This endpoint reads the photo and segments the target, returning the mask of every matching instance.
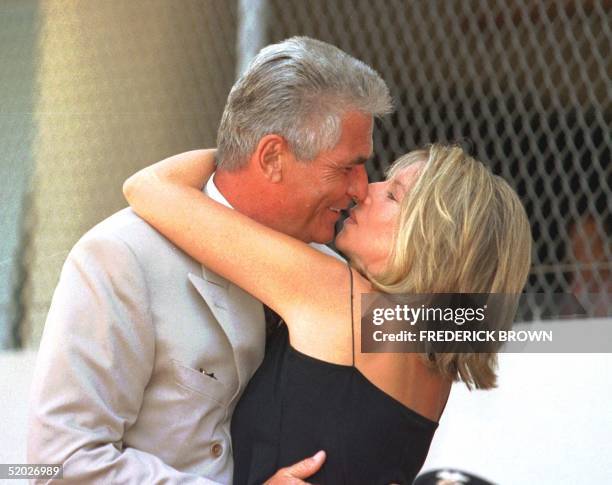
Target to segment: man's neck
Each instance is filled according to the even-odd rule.
[[[214,200],[230,208],[234,208],[232,206],[226,198],[220,191],[214,181],[214,173],[207,181],[204,188],[205,193]]]
[[[261,192],[259,185],[245,170],[239,170],[230,172],[225,170],[217,170],[213,176],[213,183],[219,192],[234,209],[261,223],[266,223],[259,213],[266,209],[257,204],[259,200],[257,194]]]

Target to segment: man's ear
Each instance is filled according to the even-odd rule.
[[[282,136],[275,134],[270,134],[261,138],[255,152],[255,160],[262,173],[270,182],[275,183],[282,181],[283,171],[283,164],[288,163],[291,155],[287,142]]]

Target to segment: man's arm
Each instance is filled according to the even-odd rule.
[[[137,260],[125,243],[112,237],[86,236],[72,251],[62,271],[43,334],[32,388],[28,445],[28,462],[64,464],[64,484],[102,483],[165,484],[214,484],[202,477],[177,471],[152,454],[123,446],[123,434],[137,419],[145,389],[153,368],[155,345],[154,329],[152,325],[146,284]]]

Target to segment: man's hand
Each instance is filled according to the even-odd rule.
[[[276,474],[266,481],[264,485],[294,485],[308,483],[301,480],[308,478],[319,470],[325,461],[326,455],[324,451],[320,451],[311,457],[303,460],[291,466],[279,469]]]

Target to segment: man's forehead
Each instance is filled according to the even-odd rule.
[[[343,115],[341,126],[341,138],[349,139],[354,142],[360,142],[367,141],[368,143],[372,143],[373,126],[374,126],[372,115],[363,113],[358,111],[349,111]]]
[[[364,165],[373,157],[373,153],[366,154],[365,152],[360,154],[354,152],[350,153],[347,149],[342,152],[330,153],[320,155],[320,160],[322,164],[331,167],[343,167]]]
[[[371,131],[373,127],[374,117],[370,114],[366,113],[356,110],[350,110],[345,112],[342,116],[341,122],[343,128],[347,129],[354,128],[361,129],[365,129]]]
[[[343,117],[340,138],[335,147],[319,154],[323,161],[332,166],[356,166],[365,164],[373,155],[373,144],[372,135],[373,119],[371,115],[366,115],[360,112],[355,111],[346,113]]]

